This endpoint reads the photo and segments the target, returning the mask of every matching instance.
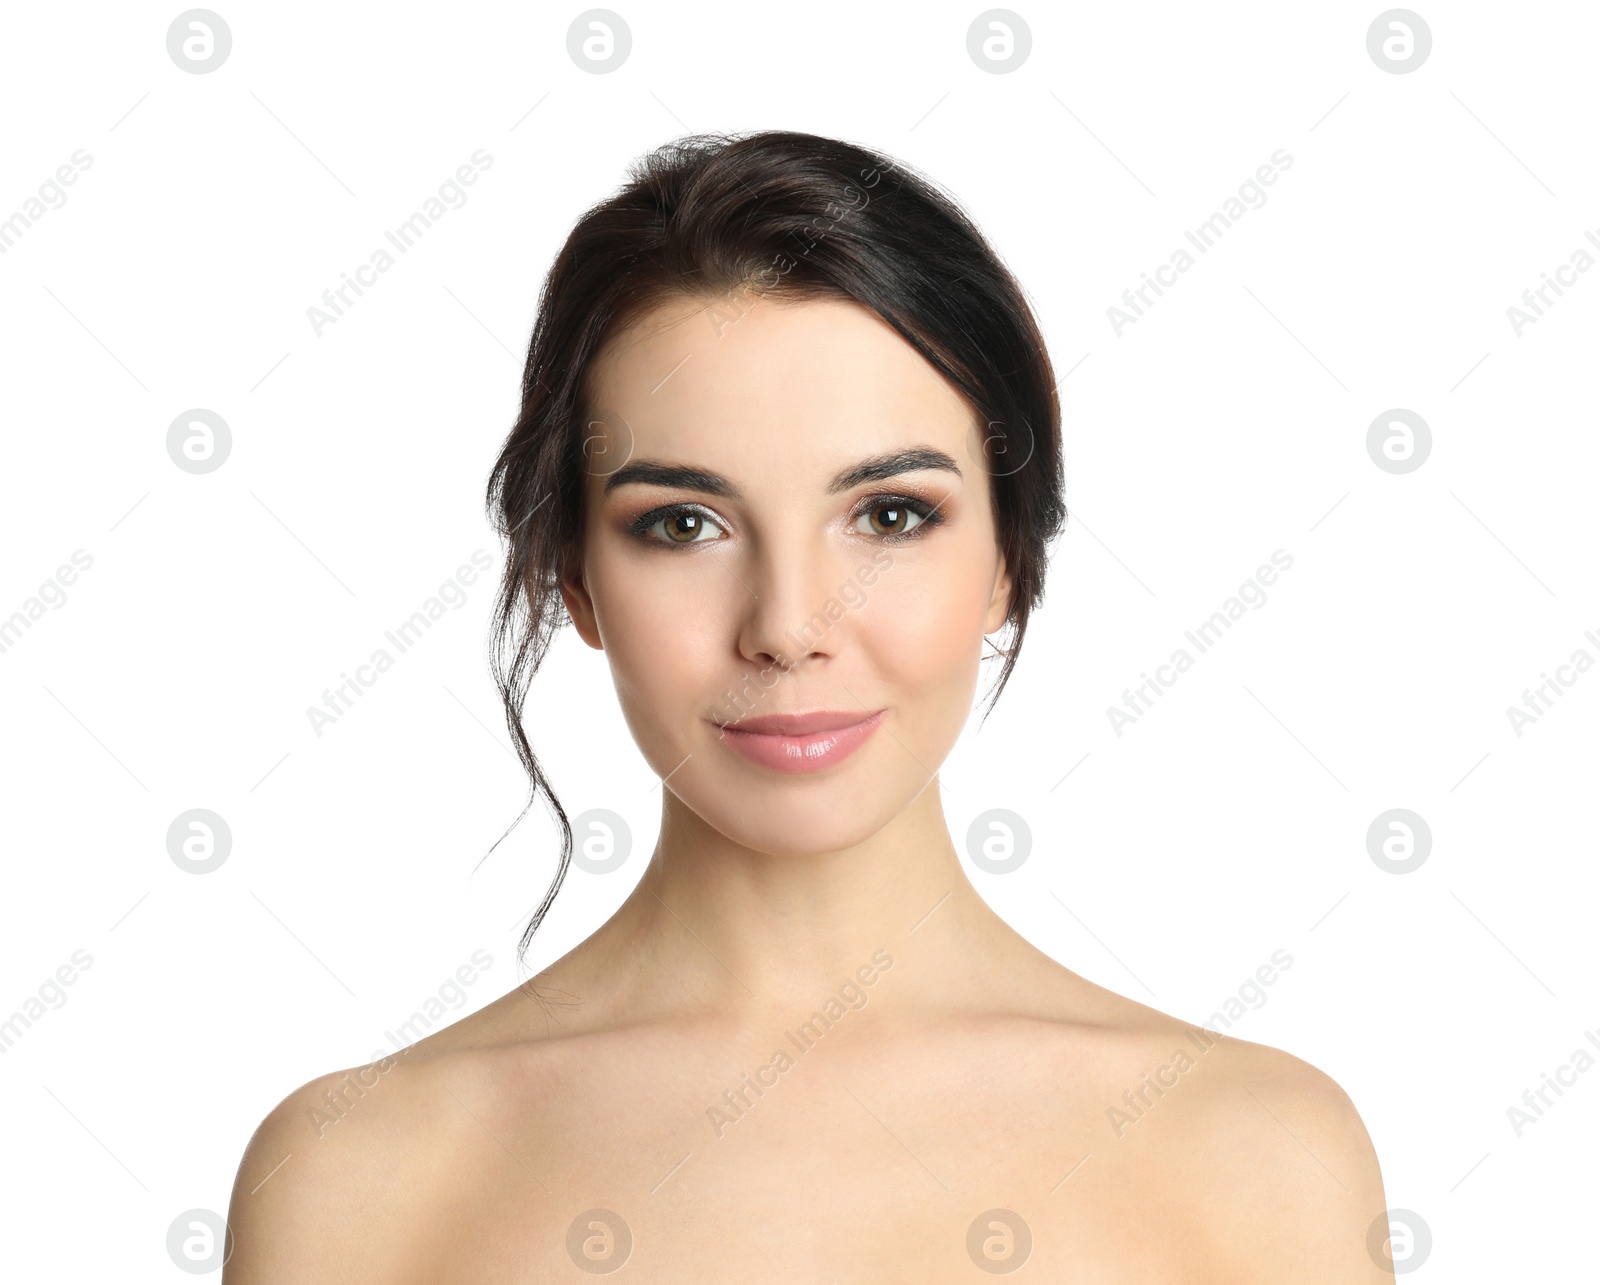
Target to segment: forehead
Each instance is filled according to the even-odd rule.
[[[915,441],[940,447],[965,464],[970,458],[968,435],[977,432],[978,418],[956,388],[880,318],[854,301],[838,299],[791,301],[745,295],[713,300],[675,298],[655,308],[605,344],[590,374],[593,419],[631,435],[631,455],[667,456],[733,473],[758,467],[796,479],[830,475],[840,463]]]

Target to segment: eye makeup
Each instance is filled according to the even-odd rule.
[[[852,529],[862,518],[887,511],[909,516],[916,518],[916,524],[904,530],[890,532],[862,531],[857,533],[884,544],[905,544],[945,522],[945,517],[940,511],[943,501],[935,503],[916,495],[897,492],[882,492],[863,497],[852,509],[849,516]],[[698,538],[705,525],[696,528],[689,540],[675,540],[665,535],[654,535],[654,528],[688,517],[725,531],[728,527],[716,514],[703,505],[689,502],[678,502],[652,508],[631,521],[624,530],[627,535],[645,544],[669,547],[681,547],[716,542],[715,538],[705,539]]]

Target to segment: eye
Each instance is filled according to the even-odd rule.
[[[879,496],[871,499],[860,511],[854,530],[864,534],[892,540],[905,537],[926,523],[935,524],[940,520],[931,505],[912,497],[902,496]]]
[[[704,510],[690,506],[676,506],[655,510],[640,517],[629,529],[635,534],[651,542],[679,545],[708,542],[716,537],[716,533],[707,537],[706,532],[724,533],[722,526]]]

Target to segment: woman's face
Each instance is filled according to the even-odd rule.
[[[745,297],[738,303],[674,299],[613,338],[591,369],[592,414],[583,572],[562,593],[583,640],[607,653],[624,715],[647,761],[673,792],[711,827],[744,846],[768,853],[833,852],[870,838],[924,790],[960,735],[972,707],[985,635],[1005,624],[1010,586],[999,548],[978,417],[949,383],[877,316],[849,300],[783,302]],[[765,734],[723,725],[820,712],[833,731],[768,726]]]

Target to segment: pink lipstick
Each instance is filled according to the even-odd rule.
[[[863,743],[883,720],[886,710],[880,709],[864,717],[860,711],[816,711],[807,713],[767,715],[718,725],[720,739],[756,764],[783,772],[812,772],[843,761]]]

